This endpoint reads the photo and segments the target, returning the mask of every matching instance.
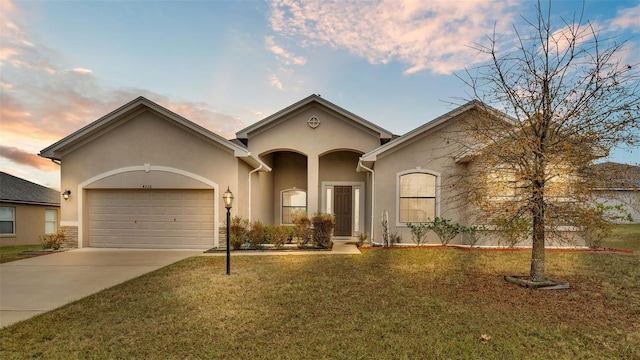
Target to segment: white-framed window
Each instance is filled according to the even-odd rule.
[[[437,204],[438,204],[437,198],[439,194],[439,174],[420,169],[416,169],[399,173],[397,179],[397,218],[399,224],[426,222],[432,221],[438,214]]]
[[[11,235],[15,234],[15,207],[10,207],[2,206],[0,209],[0,235]]]
[[[55,209],[45,209],[45,234],[54,234],[57,232],[58,228],[58,211]]]
[[[282,191],[281,196],[281,202],[282,206],[281,213],[282,214],[281,219],[282,224],[293,224],[293,220],[295,216],[301,213],[306,212],[307,208],[307,194],[305,190],[297,189],[290,189]]]

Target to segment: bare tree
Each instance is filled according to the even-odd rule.
[[[560,20],[561,27],[557,28],[552,25],[551,0],[545,12],[538,1],[536,21],[527,21],[526,34],[515,28],[516,44],[503,52],[501,46],[510,43],[494,34],[488,37],[488,45],[475,45],[479,52],[490,57],[490,61],[474,69],[468,69],[461,79],[469,86],[471,97],[486,104],[486,115],[468,123],[467,131],[482,148],[469,148],[475,158],[468,170],[475,178],[469,182],[470,195],[487,220],[499,227],[512,228],[513,221],[529,220],[532,245],[530,281],[545,281],[545,240],[563,232],[563,226],[578,226],[581,220],[594,215],[589,196],[595,180],[589,170],[594,160],[607,154],[610,149],[623,144],[633,146],[638,144],[640,96],[640,78],[637,64],[622,63],[625,41],[618,42],[616,37],[606,39],[590,22],[583,22],[582,15]]]

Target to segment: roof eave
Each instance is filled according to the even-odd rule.
[[[263,119],[235,133],[238,139],[248,139],[250,133],[261,127],[266,125],[275,120],[299,109],[313,102],[317,102],[342,115],[358,123],[363,126],[372,130],[379,134],[380,139],[390,139],[394,136],[392,133],[338,106],[316,94],[313,94]]]

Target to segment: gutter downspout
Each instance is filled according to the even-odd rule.
[[[374,243],[374,233],[375,211],[375,174],[374,170],[367,167],[363,165],[361,158],[359,161],[359,166],[363,169],[371,173],[372,178],[371,201],[371,245],[384,245],[381,243]]]
[[[263,169],[263,164],[261,163],[258,168],[255,169],[249,172],[248,177],[248,195],[249,193],[248,200],[249,201],[248,208],[248,219],[249,223],[251,223],[252,213],[252,174],[259,171]]]

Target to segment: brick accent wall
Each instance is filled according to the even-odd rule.
[[[63,246],[67,248],[77,248],[78,246],[78,227],[74,226],[61,226],[60,229],[66,236],[67,239],[65,244]]]

